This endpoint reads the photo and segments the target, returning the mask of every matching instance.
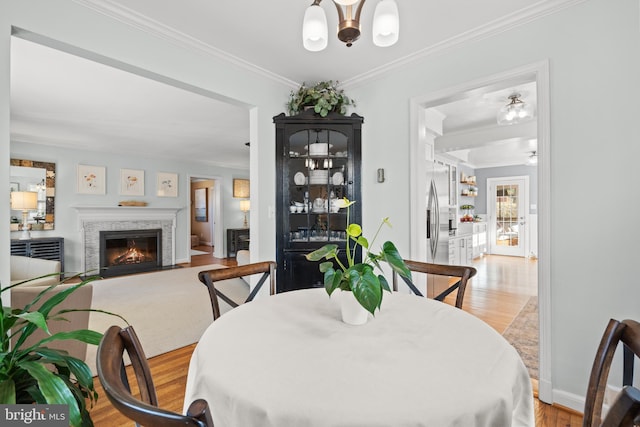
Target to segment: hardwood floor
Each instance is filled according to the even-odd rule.
[[[474,265],[478,270],[478,274],[467,289],[463,309],[477,316],[502,333],[521,309],[531,295],[535,295],[537,290],[536,261],[521,258],[497,256],[488,256],[475,261]],[[150,359],[150,366],[158,394],[159,403],[162,408],[177,412],[182,412],[184,392],[189,361],[195,345],[191,345]],[[580,427],[582,423],[582,415],[571,410],[542,403],[536,399],[535,404],[536,427]],[[98,380],[94,379],[100,397],[97,404],[91,412],[95,427],[116,427],[133,424],[112,407],[103,392]],[[211,255],[200,255],[192,257],[191,263],[184,266],[196,266],[217,263],[228,265],[235,265],[235,259],[226,260],[215,258]],[[196,249],[211,252],[211,248],[197,247]]]

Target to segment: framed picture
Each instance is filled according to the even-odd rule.
[[[20,184],[17,182],[10,182],[10,192],[19,191],[20,189]]]
[[[250,180],[246,179],[233,179],[233,198],[250,198]]]
[[[178,176],[176,173],[172,173],[159,172],[157,175],[157,197],[178,197]]]
[[[120,171],[120,195],[143,196],[144,194],[144,170],[122,169]]]
[[[77,164],[77,193],[84,194],[104,195],[106,192],[105,171],[105,167],[101,166],[94,166]]]
[[[199,188],[195,190],[194,200],[195,210],[195,221],[202,222],[207,222],[208,218],[207,199],[207,188]]]

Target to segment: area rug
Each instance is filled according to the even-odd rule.
[[[538,300],[536,296],[532,296],[502,335],[516,348],[528,369],[531,378],[538,379],[538,351],[539,345]]]
[[[204,266],[177,269],[105,279],[92,282],[93,286],[92,308],[116,313],[124,317],[128,323],[134,327],[140,339],[147,357],[152,357],[197,342],[206,328],[211,324],[213,318],[209,295],[207,289],[198,279],[198,272],[206,270],[220,268],[227,268],[221,265],[213,264]],[[216,284],[224,293],[239,303],[244,302],[249,292],[249,285],[243,279],[230,279]],[[112,325],[126,326],[125,321],[113,316],[92,312],[89,319],[89,329],[104,332]],[[88,346],[86,361],[95,374],[96,346]],[[222,314],[232,308],[223,301],[219,300],[220,307]]]
[[[205,255],[209,254],[208,252],[192,249],[190,249],[190,255],[192,256],[201,255]]]

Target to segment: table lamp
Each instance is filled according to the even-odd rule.
[[[250,209],[250,200],[243,200],[241,201],[240,202],[240,210],[245,213],[244,214],[244,221],[243,226],[244,228],[248,228],[247,215],[247,213]]]
[[[37,209],[37,201],[38,192],[29,192],[15,191],[10,193],[11,197],[11,209],[16,210],[22,210],[22,234],[20,238],[22,240],[31,239],[27,220],[29,211]]]

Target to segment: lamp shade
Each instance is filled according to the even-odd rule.
[[[328,31],[326,15],[323,9],[319,5],[313,4],[306,9],[303,24],[303,44],[304,48],[310,51],[319,51],[326,48],[328,41]]]
[[[18,210],[35,210],[37,207],[37,200],[38,192],[23,192],[15,191],[10,193],[11,209]]]
[[[250,200],[243,200],[241,201],[240,202],[240,209],[242,212],[246,212],[250,210]]]
[[[373,42],[376,46],[383,47],[387,47],[393,45],[398,41],[399,33],[399,15],[397,5],[394,0],[381,0],[376,6],[373,23]]]
[[[352,5],[358,2],[360,0],[333,0],[334,2],[339,4],[343,6],[347,6]]]

